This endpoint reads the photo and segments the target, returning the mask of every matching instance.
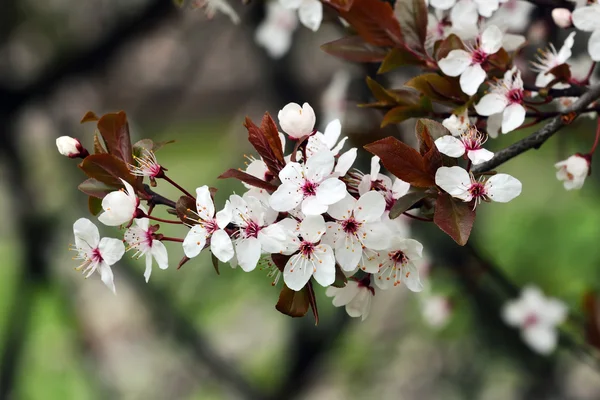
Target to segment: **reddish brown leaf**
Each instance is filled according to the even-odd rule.
[[[415,190],[408,193],[396,200],[389,213],[390,219],[394,219],[398,217],[403,213],[411,208],[415,204],[427,196],[427,193],[422,189],[420,190]]]
[[[463,246],[467,243],[469,237],[474,223],[476,214],[472,203],[466,203],[461,200],[453,198],[448,193],[440,193],[436,202],[434,217],[434,223],[460,245]]]
[[[100,154],[107,153],[107,152],[104,145],[103,146],[102,140],[98,134],[99,133],[95,133],[94,136],[94,154]]]
[[[504,72],[509,69],[512,62],[511,58],[507,51],[502,47],[499,51],[494,54],[490,55],[488,59],[487,66],[492,66],[492,69],[496,69]]]
[[[342,11],[349,11],[353,4],[354,0],[322,0],[322,2]]]
[[[367,145],[364,148],[371,153],[380,157],[383,164],[392,174],[414,186],[421,187],[430,187],[435,185],[434,178],[427,169],[423,157],[414,149],[392,137],[388,137]]]
[[[314,290],[312,283],[312,281],[309,281],[305,287],[304,289],[307,289],[309,302],[311,308],[315,319],[315,325],[318,325],[319,319],[317,304],[316,298]]]
[[[438,168],[442,166],[443,162],[442,156],[434,142],[434,140],[448,133],[446,129],[439,122],[427,119],[421,119],[417,121],[416,128],[416,133],[419,144],[419,152],[423,155],[427,169],[434,178]]]
[[[281,254],[277,253],[275,253],[270,255],[273,262],[282,273],[284,269],[287,262],[290,258],[291,256]]]
[[[211,258],[213,266],[218,276],[219,274],[220,276],[219,267],[219,261],[217,257],[213,254],[211,252]]]
[[[248,140],[253,146],[262,158],[270,172],[275,176],[277,176],[279,172],[285,165],[283,158],[283,151],[281,147],[281,142],[278,135],[278,131],[271,117],[266,113],[262,123],[267,131],[264,131],[253,123],[247,116],[244,125],[248,132]]]
[[[381,124],[382,128],[388,125],[400,123],[411,118],[415,118],[420,117],[427,115],[427,111],[423,110],[420,107],[412,105],[414,106],[402,106],[396,107],[387,112],[384,117]]]
[[[464,44],[460,38],[456,34],[451,34],[442,41],[441,40],[436,52],[435,50],[436,58],[438,61],[443,58],[447,57],[448,54],[453,50],[461,49],[464,50],[465,48]]]
[[[386,56],[386,50],[368,43],[360,36],[355,35],[342,38],[322,45],[320,49],[331,55],[353,62],[365,63],[372,62],[382,62]]]
[[[109,185],[98,180],[93,178],[90,178],[78,185],[78,189],[89,196],[101,199],[107,194],[115,190],[115,187],[120,187],[121,183],[119,181],[119,185],[113,186],[114,185]]]
[[[403,43],[402,31],[399,23],[395,16],[392,8],[389,3],[379,0],[355,0],[348,12],[339,10],[340,16],[346,20],[357,32],[366,41],[377,46],[390,47],[394,47]]]
[[[277,188],[276,186],[270,183],[264,181],[245,172],[235,169],[229,169],[218,177],[218,179],[223,179],[232,178],[237,179],[243,182],[252,186],[264,189],[271,193],[275,191]]]
[[[98,121],[99,117],[93,112],[92,111],[88,111],[82,118],[80,122],[80,123],[93,122]]]
[[[395,4],[395,14],[398,20],[402,30],[404,41],[410,48],[415,49],[423,50],[426,38],[428,19],[428,10],[424,0],[397,0]]]
[[[121,111],[117,113],[111,113],[103,115],[99,120],[97,126],[103,138],[109,153],[129,164],[133,164],[132,147],[127,119],[125,112]]]
[[[584,295],[583,302],[583,309],[585,316],[585,336],[588,343],[598,349],[600,349],[600,300],[595,292],[589,292]]]
[[[130,172],[126,164],[120,159],[110,154],[94,154],[86,157],[79,165],[79,166],[88,176],[113,187],[118,188],[123,186],[119,178],[123,179],[132,185],[137,190],[143,192],[144,190],[142,184]]]
[[[188,224],[193,224],[197,223],[199,217],[195,214],[196,210],[196,202],[193,198],[186,196],[181,196],[176,203],[175,211],[178,217],[183,223]]]
[[[88,198],[88,209],[92,215],[96,216],[97,215],[102,211],[102,200],[96,197],[90,196]]]
[[[426,74],[420,75],[408,81],[405,86],[414,88],[432,100],[443,102],[459,102],[462,104],[468,100],[468,96],[464,95],[457,79],[438,75],[434,73],[428,73]]]
[[[336,272],[335,276],[335,280],[332,284],[331,286],[339,288],[341,288],[345,287],[348,281],[348,279],[343,271],[340,266],[336,262],[335,268]]]
[[[280,293],[279,299],[276,305],[276,309],[283,314],[293,317],[303,317],[307,313],[310,306],[310,296],[308,290],[308,286],[299,291],[294,291],[286,286],[284,285]]]
[[[392,48],[388,53],[382,63],[377,73],[382,74],[390,71],[402,66],[407,66],[422,65],[423,61],[415,55],[407,50],[402,48]]]
[[[570,67],[567,63],[563,63],[553,68],[549,71],[544,74],[547,75],[551,74],[554,75],[555,79],[553,79],[552,84],[563,82],[568,82],[571,78],[571,72]]]

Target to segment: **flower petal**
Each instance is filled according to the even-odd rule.
[[[557,333],[554,327],[542,325],[543,324],[535,324],[526,328],[522,332],[523,340],[535,351],[541,354],[546,355],[550,354],[556,347],[557,341]]]
[[[298,11],[299,21],[305,26],[315,32],[319,29],[323,18],[323,7],[321,2],[317,0],[304,0]]]
[[[184,239],[183,244],[184,254],[189,258],[194,258],[201,252],[205,245],[208,234],[206,230],[202,227],[198,225],[194,225],[187,234]]]
[[[493,54],[499,51],[502,46],[503,34],[501,30],[495,25],[491,25],[485,29],[481,37],[481,49],[488,54]]]
[[[499,93],[492,92],[487,94],[475,105],[475,109],[478,114],[484,116],[489,116],[503,112],[507,108],[508,102],[507,97]]]
[[[334,156],[332,152],[328,150],[321,150],[307,160],[305,169],[306,171],[306,178],[312,182],[317,183],[328,177],[331,173],[333,171],[335,160]]]
[[[285,284],[291,289],[295,291],[301,290],[308,282],[313,274],[313,270],[314,268],[311,262],[301,254],[295,254],[287,262],[284,269],[283,274]]]
[[[338,140],[341,133],[341,123],[339,119],[336,119],[330,122],[329,122],[324,131],[323,140],[329,149],[333,149]]]
[[[474,64],[467,67],[461,75],[459,80],[461,88],[465,94],[472,96],[477,92],[481,84],[486,80],[487,74],[479,64]]]
[[[351,216],[357,201],[353,196],[346,192],[346,196],[339,201],[329,206],[327,213],[333,218],[337,220],[343,220],[347,219]]]
[[[245,239],[241,239],[236,242],[235,250],[240,267],[246,272],[249,272],[255,269],[258,262],[260,258],[261,252],[261,243],[257,238],[251,237]]]
[[[462,156],[465,152],[465,147],[462,141],[450,135],[446,135],[439,138],[435,141],[435,145],[441,153],[451,157],[457,158]]]
[[[457,166],[452,167],[440,167],[436,172],[435,181],[438,186],[451,195],[459,198],[465,201],[470,201],[472,197],[467,191],[471,184],[471,180],[468,172],[462,168]]]
[[[334,170],[340,178],[341,177],[345,176],[348,171],[352,166],[357,157],[357,148],[352,148],[345,152],[338,158],[337,163]]]
[[[230,236],[223,230],[221,229],[214,232],[211,237],[211,251],[219,261],[223,262],[227,262],[233,258],[234,254],[234,250],[232,242]]]
[[[579,8],[572,12],[572,19],[573,23],[577,29],[589,32],[596,31],[598,30],[598,21],[600,21],[600,4],[597,4],[589,6]]]
[[[115,294],[116,294],[116,289],[114,283],[114,276],[112,271],[110,267],[107,263],[103,261],[99,265],[97,269],[100,274],[102,282]]]
[[[600,61],[600,28],[593,32],[589,40],[588,45],[588,52],[593,61]]]
[[[125,247],[122,241],[118,239],[105,237],[100,240],[98,247],[102,258],[105,263],[110,266],[116,263],[121,259],[125,252]]]
[[[518,196],[522,190],[522,185],[519,180],[507,174],[497,174],[488,179],[485,185],[487,191],[487,195],[493,200],[497,202],[507,202]]]
[[[361,241],[363,245],[370,249],[375,250],[382,250],[388,248],[390,244],[390,237],[392,236],[392,232],[389,231],[386,225],[380,222],[373,222],[369,223],[365,223],[361,228],[359,232],[360,241]]]
[[[152,271],[152,256],[150,253],[146,253],[145,259],[146,267],[144,272],[144,276],[146,283],[149,281]]]
[[[313,273],[315,280],[322,286],[326,287],[334,283],[335,279],[335,264],[336,262],[332,248],[327,245],[321,244],[315,248],[315,250],[312,256],[314,259],[314,267],[315,269]]]
[[[361,258],[362,252],[362,245],[354,235],[342,235],[336,244],[335,251],[335,257],[341,268],[345,271],[352,271],[356,269]]]
[[[468,158],[473,162],[473,165],[477,165],[490,160],[494,157],[494,153],[486,149],[481,149],[469,151],[467,153]]]
[[[526,112],[525,108],[520,104],[513,104],[505,108],[503,113],[502,128],[502,133],[507,133],[512,131],[521,126],[525,120]]]
[[[410,183],[406,182],[399,178],[396,178],[393,184],[392,189],[392,195],[393,199],[398,199],[407,194],[410,188]]]
[[[345,197],[347,192],[345,183],[340,180],[336,178],[329,178],[322,182],[318,187],[316,191],[316,197],[322,204],[329,205],[333,204],[339,201]]]
[[[382,194],[376,191],[370,191],[360,196],[354,207],[354,217],[360,222],[372,222],[379,221],[386,207],[386,202]]]
[[[503,117],[501,113],[490,115],[487,121],[487,133],[489,137],[493,138],[497,138],[502,126],[502,119]]]
[[[196,205],[198,214],[202,220],[210,220],[214,217],[215,213],[214,203],[213,202],[208,186],[204,185],[196,189]]]
[[[414,292],[421,292],[423,289],[423,285],[420,280],[419,273],[417,267],[412,262],[408,262],[403,268],[402,274],[403,272],[404,276],[402,277],[402,281],[408,289]]]
[[[325,234],[326,229],[326,225],[323,216],[319,215],[313,216],[307,216],[300,224],[299,228],[300,234],[304,240],[312,243],[316,243],[320,241],[321,237]]]
[[[78,249],[82,249],[83,251],[88,252],[97,247],[100,241],[100,236],[99,231],[96,225],[86,218],[80,218],[74,223],[73,228],[75,239],[75,244]]]
[[[458,49],[449,52],[447,56],[439,61],[438,64],[443,73],[448,76],[455,77],[461,75],[467,68],[471,63],[472,58],[470,53],[464,50]]]
[[[312,215],[316,216],[324,213],[328,211],[328,206],[324,204],[315,196],[307,197],[302,201],[301,211],[306,215]]]
[[[293,209],[299,205],[302,201],[304,197],[298,186],[288,183],[284,183],[278,187],[278,188],[271,196],[269,200],[270,206],[276,211],[284,212],[289,211]]]

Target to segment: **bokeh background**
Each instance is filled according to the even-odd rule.
[[[219,188],[217,204],[242,185],[215,179],[225,169],[244,166],[244,154],[252,154],[242,125],[245,114],[257,120],[267,109],[273,115],[289,101],[311,102],[321,117],[335,109],[343,119],[343,131],[357,147],[390,134],[412,141],[411,123],[379,130],[380,115],[377,110],[358,109],[356,104],[371,100],[363,79],[377,68],[341,62],[319,50],[319,45],[343,36],[341,28],[328,17],[317,34],[301,27],[294,33],[292,51],[276,61],[254,43],[254,32],[264,16],[263,3],[233,4],[243,21],[237,26],[220,14],[209,22],[202,11],[176,7],[168,0],[45,0],[5,0],[0,7],[0,399],[507,399],[600,399],[598,365],[564,341],[552,357],[537,356],[522,343],[517,332],[500,320],[500,306],[523,285],[533,283],[569,304],[575,319],[580,319],[583,294],[600,287],[600,201],[597,177],[592,176],[581,191],[567,193],[555,178],[553,163],[592,145],[595,122],[584,118],[536,151],[531,151],[500,168],[523,181],[523,194],[510,204],[482,204],[469,247],[463,249],[425,223],[410,224],[415,237],[424,242],[428,254],[427,293],[415,294],[402,287],[378,293],[367,321],[352,320],[318,289],[320,324],[315,326],[312,316],[294,320],[274,310],[279,291],[262,270],[249,274],[223,266],[217,276],[206,253],[176,270],[182,251],[176,243],[169,243],[170,269],[155,269],[149,284],[144,283],[142,262],[125,257],[114,269],[118,296],[114,296],[95,276],[86,280],[76,271],[67,245],[72,241],[72,222],[87,214],[86,197],[75,188],[84,177],[74,161],[58,155],[54,142],[59,135],[71,135],[90,148],[95,126],[78,124],[85,112],[127,111],[133,139],[177,140],[157,153],[170,175],[189,190],[204,184]],[[535,10],[525,32],[534,45],[559,39],[543,13]],[[436,325],[423,316],[424,304],[435,295],[446,301],[448,320]],[[323,93],[336,74],[350,76],[346,100],[333,104]],[[415,71],[405,70],[376,79],[398,88]],[[523,129],[489,143],[497,150],[532,132]],[[174,198],[180,194],[162,182],[156,190]],[[183,238],[186,229],[167,227],[167,232]],[[357,163],[366,168],[370,159],[363,151]],[[102,234],[118,238],[117,230],[105,228]],[[581,340],[581,332],[570,332]]]

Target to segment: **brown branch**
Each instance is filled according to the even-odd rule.
[[[574,112],[578,115],[588,107],[591,103],[600,98],[600,85],[596,85],[580,97],[566,112],[551,119],[544,127],[527,137],[496,153],[491,160],[473,168],[473,172],[478,173],[489,171],[517,156],[531,149],[537,149],[546,141],[562,128],[570,123],[565,117],[570,113]]]
[[[570,10],[574,10],[574,3],[564,0],[527,0],[527,1],[540,7],[559,8],[566,8]]]

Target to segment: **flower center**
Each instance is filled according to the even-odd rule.
[[[247,225],[244,229],[245,238],[252,237],[256,238],[261,228],[257,223],[253,221],[249,221]]]
[[[484,198],[487,196],[487,192],[483,183],[479,182],[474,182],[470,187],[468,190],[474,199]]]
[[[302,241],[299,248],[301,254],[305,257],[310,258],[314,251],[315,247],[313,243],[305,241]]]
[[[486,140],[485,136],[480,132],[479,132],[477,128],[472,126],[461,136],[461,140],[463,143],[467,151],[472,151],[481,149],[482,145]]]
[[[507,97],[510,103],[513,104],[518,103],[516,104],[521,104],[523,100],[524,95],[523,94],[523,90],[518,88],[510,90],[507,94]]]
[[[301,188],[305,197],[308,197],[316,195],[316,190],[318,186],[318,185],[310,181],[306,180],[305,180],[304,184]]]
[[[523,326],[525,328],[531,327],[537,324],[538,322],[538,317],[534,314],[529,314],[525,319]]]
[[[488,55],[484,51],[480,49],[477,49],[472,52],[471,59],[472,57],[472,63],[476,64],[480,64],[484,63],[487,59]]]
[[[103,258],[100,252],[99,248],[94,248],[91,253],[91,257],[90,258],[92,262],[99,263],[103,261]]]
[[[408,257],[402,251],[398,250],[399,251],[390,252],[389,257],[394,263],[395,264],[399,264],[404,265],[409,262],[408,261]]]
[[[341,225],[343,230],[346,234],[356,234],[361,225],[362,224],[357,221],[356,221],[354,217],[350,217],[350,218],[343,221]]]
[[[209,235],[213,233],[219,229],[218,224],[217,226],[216,220],[212,219],[214,220],[203,221],[203,223],[202,225],[206,230]]]

